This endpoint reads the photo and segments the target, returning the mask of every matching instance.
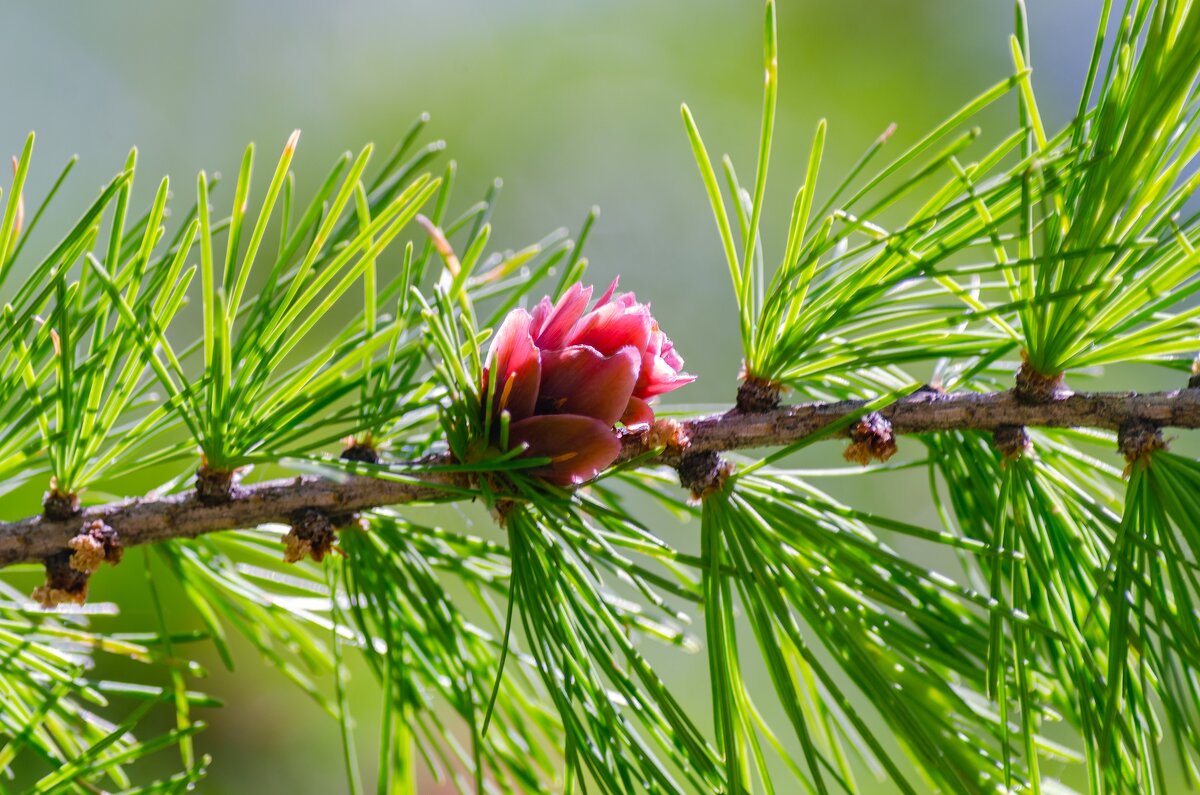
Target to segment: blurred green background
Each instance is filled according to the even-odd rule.
[[[599,3],[461,0],[416,4],[391,1],[143,3],[126,0],[50,2],[6,5],[0,24],[0,153],[17,152],[29,129],[39,136],[27,195],[39,198],[70,154],[82,156],[65,197],[45,220],[43,229],[61,229],[120,167],[130,146],[139,146],[139,190],[147,200],[160,175],[169,174],[184,201],[197,170],[234,172],[246,142],[257,141],[261,157],[271,161],[293,128],[304,130],[296,166],[301,195],[313,189],[337,154],[373,141],[385,153],[421,111],[431,113],[430,135],[445,138],[459,169],[460,210],[499,175],[506,183],[494,221],[497,247],[519,247],[564,224],[575,230],[592,204],[603,212],[588,248],[593,280],[605,283],[619,272],[623,286],[648,301],[700,380],[679,398],[697,404],[729,404],[741,358],[726,268],[679,116],[680,101],[689,102],[711,151],[729,152],[747,180],[758,133],[761,80],[761,4],[752,0],[623,0]],[[825,174],[847,167],[890,122],[899,123],[895,146],[903,146],[983,88],[1010,73],[1011,3],[980,0],[782,0],[780,13],[781,95],[765,222],[768,251],[777,251],[817,118],[831,121]],[[223,673],[211,655],[204,658],[214,675],[198,685],[229,703],[202,716],[213,725],[198,741],[217,761],[201,791],[219,793],[340,793],[345,786],[336,726],[300,694],[244,651],[236,674]],[[1074,108],[1095,28],[1098,2],[1031,2],[1035,82],[1050,127],[1062,122]],[[93,598],[119,601],[124,616],[103,625],[145,629],[154,626],[140,579],[98,575]],[[862,495],[904,519],[933,522],[918,474],[910,485],[899,479],[891,500]],[[672,663],[674,680],[705,693],[703,654],[680,662],[675,651],[652,656]],[[6,519],[36,510],[28,495],[0,503]],[[375,716],[375,693],[361,676],[354,700]],[[993,114],[992,139],[1011,128],[1012,118]],[[364,726],[363,755],[372,756],[371,726]],[[444,511],[439,521],[466,521],[468,516]],[[832,490],[854,499],[855,483]],[[823,461],[840,461],[832,448],[822,448]],[[670,528],[672,541],[695,533]]]

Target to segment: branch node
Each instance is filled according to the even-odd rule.
[[[1034,369],[1026,358],[1016,375],[1014,394],[1020,402],[1028,404],[1038,404],[1049,403],[1067,397],[1072,394],[1065,382],[1065,375],[1061,373],[1050,375],[1043,374]]]
[[[1158,426],[1150,420],[1135,418],[1123,423],[1118,432],[1118,449],[1124,456],[1127,462],[1126,475],[1131,472],[1135,464],[1140,462],[1148,465],[1151,457],[1156,451],[1166,449],[1167,445]]]
[[[60,491],[52,481],[50,490],[43,497],[43,513],[46,518],[52,520],[66,520],[77,516],[80,512],[80,502],[77,494]]]
[[[196,471],[195,486],[196,496],[199,501],[208,505],[222,504],[230,501],[235,495],[235,487],[234,483],[235,471],[215,470],[204,464]]]
[[[509,516],[516,509],[518,504],[515,500],[509,499],[500,499],[495,502],[491,509],[491,513],[494,520],[501,529],[506,528]]]
[[[1033,443],[1025,427],[1020,425],[1002,425],[993,432],[993,444],[1001,454],[1003,463],[1019,460],[1033,452]]]
[[[698,501],[721,490],[733,471],[733,466],[714,451],[685,452],[676,468],[679,474],[681,486],[689,490],[693,499]]]
[[[751,375],[746,375],[737,392],[736,409],[744,413],[759,413],[769,411],[778,407],[781,399],[782,385]]]
[[[90,575],[73,567],[71,561],[75,553],[68,549],[49,555],[44,561],[46,576],[45,584],[38,586],[30,596],[44,608],[50,609],[66,603],[82,604],[86,601]]]
[[[858,421],[849,432],[851,442],[842,454],[846,460],[866,466],[873,460],[885,462],[896,453],[897,447],[891,422],[878,412],[870,412]]]
[[[320,563],[328,553],[333,551],[337,538],[337,529],[355,523],[356,515],[331,515],[320,509],[308,507],[299,509],[292,514],[290,531],[281,538],[284,548],[283,561],[293,564],[307,558]]]
[[[83,604],[87,598],[90,576],[105,562],[115,566],[122,560],[123,552],[116,531],[99,519],[84,523],[79,533],[68,542],[68,549],[64,549],[47,556],[44,561],[46,580],[44,584],[35,588],[30,596],[44,608],[53,608],[66,603]]]
[[[1189,379],[1188,384],[1188,388],[1200,389],[1200,373],[1192,375]]]
[[[346,446],[340,456],[341,460],[373,464],[378,464],[380,460],[378,452],[372,443],[370,439],[361,439],[347,438]]]

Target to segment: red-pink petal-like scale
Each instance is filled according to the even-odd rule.
[[[642,358],[633,346],[626,346],[609,356],[604,356],[594,348],[583,345],[574,345],[560,350],[542,352],[542,372],[541,387],[538,398],[538,413],[574,414],[596,418],[611,426],[619,420],[628,404],[638,377]]]
[[[551,483],[562,486],[578,485],[594,478],[615,461],[621,450],[621,444],[610,425],[593,418],[567,414],[532,416],[510,426],[510,445],[528,444],[527,454],[532,457],[551,457],[550,465],[530,470]]]
[[[541,378],[541,356],[530,335],[531,316],[522,309],[516,309],[508,315],[493,340],[488,359],[493,363],[488,372],[489,379],[493,373],[497,379],[494,398],[494,416],[498,416],[501,411],[507,410],[514,421],[522,419],[535,413]]]

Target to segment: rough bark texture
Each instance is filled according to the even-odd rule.
[[[91,507],[70,518],[50,519],[41,515],[0,525],[0,567],[20,562],[45,561],[65,551],[84,525],[98,520],[115,530],[124,548],[174,538],[192,538],[210,532],[269,523],[290,524],[297,511],[314,508],[335,515],[402,503],[453,499],[469,482],[462,474],[427,472],[412,474],[413,482],[398,482],[358,476],[337,479],[307,476],[242,486],[226,502],[205,503],[194,492]],[[1200,389],[1191,388],[1167,392],[1072,394],[1041,403],[1022,402],[1011,392],[945,394],[925,389],[879,411],[896,435],[953,430],[1001,431],[1009,427],[1089,427],[1116,430],[1134,423],[1153,427],[1200,428]],[[678,423],[675,436],[679,441],[642,463],[678,466],[686,455],[778,446],[799,440],[864,407],[862,400],[789,406],[752,414],[734,409],[725,413]],[[652,432],[626,436],[620,461],[628,461],[661,448],[661,433]]]
[[[453,494],[439,486],[465,484],[459,476],[445,473],[423,473],[420,483],[396,482],[361,476],[336,479],[307,476],[265,482],[243,487],[230,501],[207,505],[190,492],[162,497],[139,499],[87,508],[78,516],[68,520],[49,520],[42,516],[0,524],[0,565],[42,560],[66,548],[86,523],[101,520],[117,532],[124,548],[174,538],[191,538],[211,532],[268,523],[290,524],[295,511],[314,507],[335,515],[387,505],[444,499]]]
[[[894,435],[903,435],[952,430],[975,430],[993,432],[1006,425],[1051,428],[1086,427],[1116,430],[1130,420],[1141,419],[1160,427],[1200,428],[1200,388],[1153,393],[1110,393],[1072,394],[1044,403],[1027,403],[1017,399],[1013,392],[946,394],[924,389],[878,412],[891,423]],[[691,441],[686,451],[728,450],[779,446],[803,438],[840,419],[864,409],[864,400],[794,405],[752,415],[734,411],[682,423]],[[647,452],[639,436],[627,438],[622,457],[627,460]],[[667,453],[652,462],[677,465],[680,453]]]

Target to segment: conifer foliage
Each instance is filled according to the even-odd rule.
[[[700,342],[668,338],[642,302],[612,289],[589,307],[583,248],[596,215],[514,252],[489,248],[498,187],[467,208],[453,192],[456,170],[419,120],[390,155],[345,154],[319,183],[299,189],[292,168],[298,132],[265,170],[250,145],[229,188],[201,173],[192,192],[160,183],[148,207],[135,202],[136,151],[69,230],[40,229],[46,207],[71,188],[69,162],[44,198],[25,195],[35,142],[30,134],[0,198],[0,470],[4,491],[45,490],[39,516],[3,515],[0,530],[0,791],[170,793],[195,788],[211,767],[197,710],[217,707],[190,655],[207,643],[232,667],[239,635],[341,729],[348,792],[404,793],[437,779],[466,792],[1168,792],[1200,783],[1200,461],[1170,448],[1163,427],[1200,428],[1199,291],[1200,8],[1188,0],[1106,0],[1077,114],[1061,131],[1046,130],[1037,102],[1023,4],[1017,3],[1012,72],[899,152],[885,131],[844,175],[821,170],[830,133],[819,123],[783,241],[761,236],[780,70],[774,1],[766,2],[763,30],[765,80],[757,164],[744,186],[728,157],[714,163],[690,108],[681,111],[736,302],[745,367],[727,413],[701,418],[673,415],[660,396],[690,382],[679,355]],[[833,474],[888,488],[879,471],[924,469],[935,527],[841,503],[818,484]],[[156,620],[135,636],[108,631],[105,616],[122,606],[86,601],[92,578],[140,576]],[[1153,395],[1073,395],[1087,368],[1115,364],[1176,370],[1179,390]],[[455,501],[488,508],[494,527],[437,526],[423,504]],[[352,666],[374,677],[380,713],[352,715],[346,686]],[[681,690],[667,662],[676,654],[707,662],[707,697]],[[798,471],[791,455],[816,442],[856,463]],[[997,106],[1009,110],[1010,128],[981,135],[977,117]],[[663,523],[680,520],[693,542],[667,543]],[[159,484],[149,495],[124,487],[133,473]],[[378,727],[378,752],[360,748],[366,725]],[[46,573],[30,598],[28,571]]]

